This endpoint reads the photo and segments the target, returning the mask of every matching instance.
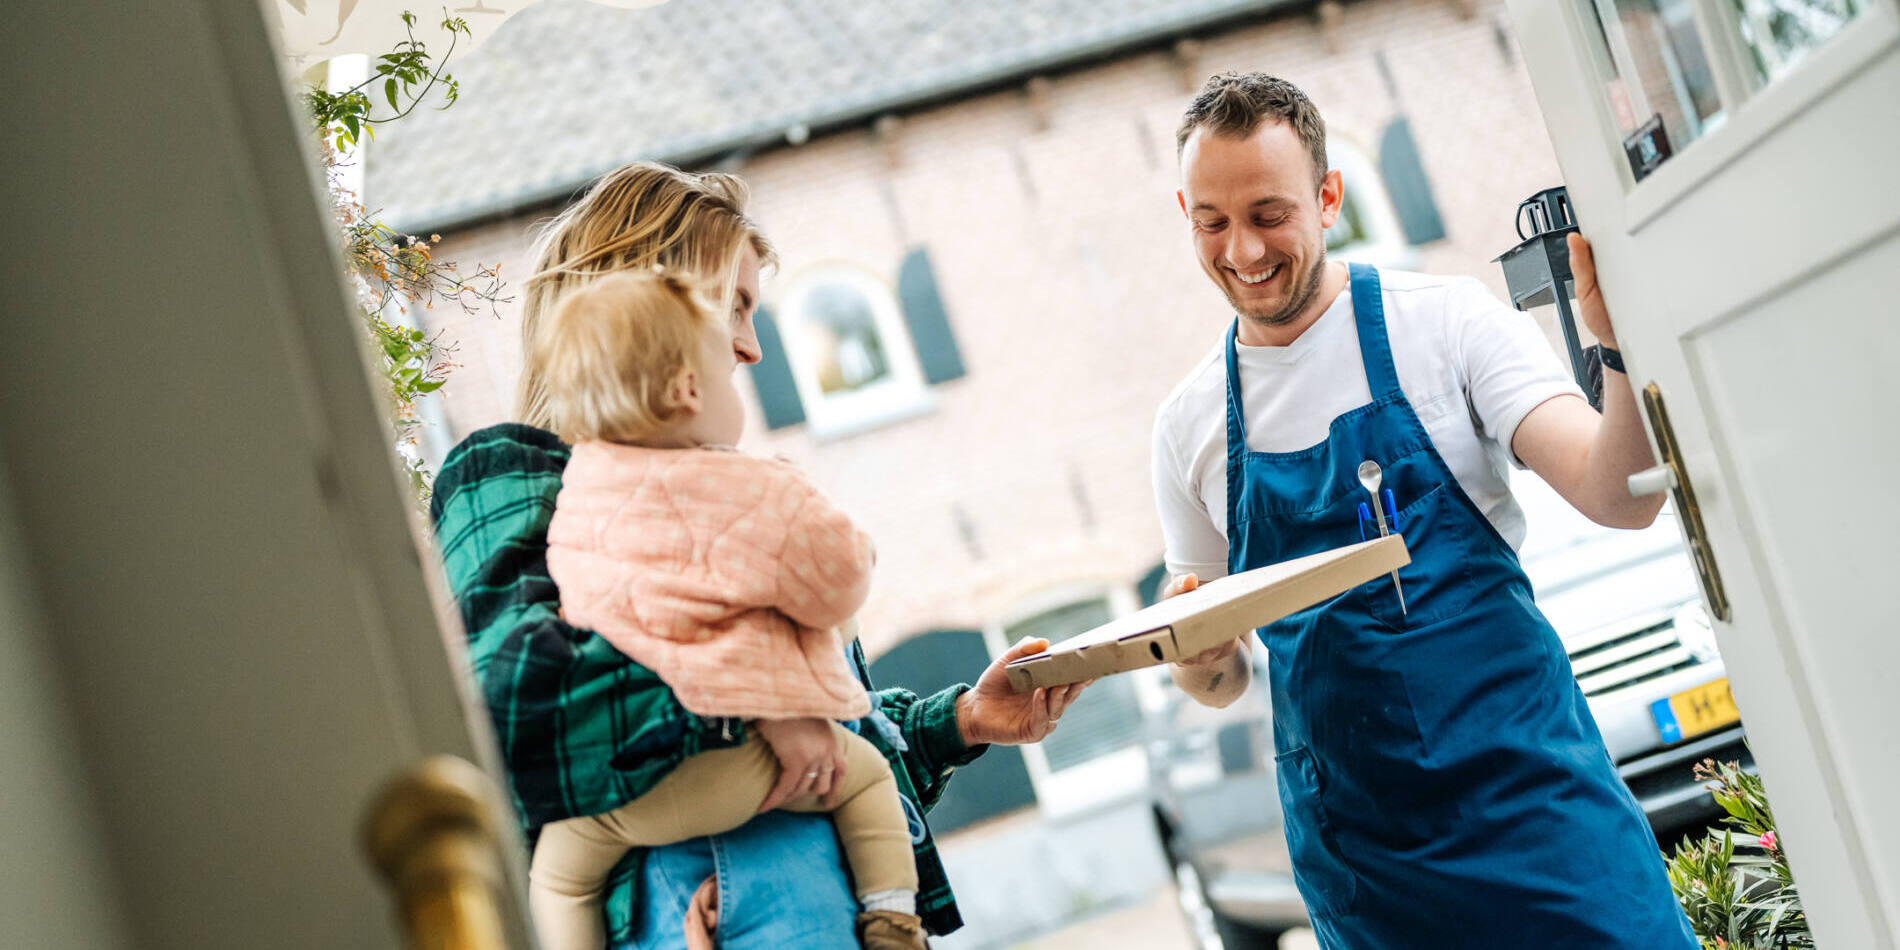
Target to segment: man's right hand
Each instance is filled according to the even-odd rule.
[[[841,746],[829,720],[814,718],[778,720],[758,720],[752,724],[779,762],[781,770],[778,781],[759,807],[758,812],[767,812],[807,795],[818,795],[827,809],[835,807],[834,791],[842,790],[846,764]]]
[[[1219,708],[1229,705],[1245,693],[1251,682],[1250,634],[1244,634],[1234,639],[1175,662],[1170,671],[1174,682],[1190,696],[1203,705]],[[1198,576],[1191,573],[1173,578],[1164,591],[1162,600],[1199,588]]]
[[[1193,573],[1186,574],[1172,577],[1160,598],[1164,600],[1198,588],[1199,584],[1197,575]]]

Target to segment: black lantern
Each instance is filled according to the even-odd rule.
[[[1583,349],[1570,303],[1574,293],[1574,279],[1571,271],[1566,236],[1578,230],[1564,186],[1543,190],[1518,205],[1516,225],[1520,243],[1494,261],[1502,264],[1512,304],[1521,311],[1554,304],[1575,377],[1594,408],[1601,409],[1601,364],[1597,348]]]

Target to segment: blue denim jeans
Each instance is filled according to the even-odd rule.
[[[812,950],[858,950],[854,927],[857,904],[850,887],[830,817],[773,811],[756,817],[732,832],[649,850],[642,868],[634,941],[615,950],[684,950],[682,919],[693,892],[708,875],[718,873],[720,893],[717,942],[720,950],[776,950],[792,946]]]

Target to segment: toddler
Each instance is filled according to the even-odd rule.
[[[870,714],[869,696],[849,669],[838,629],[866,599],[874,554],[869,539],[787,463],[747,456],[733,449],[744,423],[730,330],[692,284],[670,273],[631,272],[607,276],[566,297],[537,335],[532,354],[550,385],[550,406],[557,432],[574,446],[548,534],[548,564],[569,622],[592,630],[667,682],[687,710],[706,717],[829,719],[847,765],[830,809],[813,795],[785,804],[788,811],[831,812],[863,909],[857,921],[860,938],[870,950],[921,950],[926,944],[914,904],[918,881],[906,816],[889,766],[871,742],[837,723]],[[692,755],[642,797],[608,813],[551,823],[542,829],[530,866],[531,910],[549,950],[599,950],[605,942],[601,899],[609,870],[631,847],[656,846],[734,829],[753,816],[777,780],[779,762],[753,729],[741,746]]]

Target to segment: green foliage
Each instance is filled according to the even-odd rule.
[[[444,11],[441,26],[449,33],[448,48],[438,62],[416,36],[416,15],[403,10],[403,27],[410,37],[376,59],[371,78],[336,93],[315,86],[304,90],[331,195],[331,211],[343,241],[359,309],[390,400],[392,433],[419,505],[428,505],[431,476],[416,447],[416,430],[423,426],[415,403],[447,383],[455,347],[391,317],[419,304],[432,311],[437,300],[454,300],[468,312],[503,302],[501,268],[479,268],[465,278],[450,261],[434,258],[439,233],[426,239],[395,231],[362,205],[341,175],[345,154],[363,137],[376,138],[376,125],[408,116],[437,86],[443,89],[443,109],[453,104],[460,89],[446,67],[459,39],[470,35],[467,22]],[[378,115],[367,89],[377,83],[391,112]]]
[[[1667,874],[1679,902],[1706,950],[1785,950],[1814,946],[1761,779],[1732,762],[1719,764],[1707,759],[1696,767],[1696,777],[1709,783],[1712,796],[1726,812],[1727,829],[1681,845],[1668,861]],[[1744,834],[1738,850],[1736,831]]]
[[[406,10],[402,15],[408,39],[375,60],[374,75],[351,88],[337,93],[314,87],[305,90],[303,100],[310,109],[329,188],[333,217],[341,235],[362,318],[388,394],[394,439],[420,504],[426,506],[432,477],[417,451],[418,400],[442,388],[455,365],[450,359],[454,346],[391,317],[417,304],[431,310],[440,299],[453,300],[469,312],[507,300],[497,267],[479,267],[465,278],[452,262],[436,260],[434,250],[440,235],[424,239],[396,231],[376,219],[343,181],[344,154],[365,136],[373,139],[376,125],[406,117],[439,85],[446,108],[454,103],[460,87],[445,70],[458,38],[470,35],[465,21],[445,14],[440,26],[451,34],[450,48],[436,61],[413,33],[418,19]],[[367,89],[378,83],[390,112],[378,115]]]
[[[450,46],[439,61],[432,61],[425,44],[414,37],[417,16],[407,10],[401,14],[407,39],[374,61],[373,75],[350,89],[334,92],[319,88],[306,89],[302,97],[315,119],[319,136],[338,152],[355,145],[365,132],[373,139],[375,125],[408,116],[438,84],[443,88],[443,104],[438,108],[447,109],[459,96],[459,83],[444,70],[459,40],[471,36],[465,19],[448,16],[446,9],[440,27],[451,35]],[[379,83],[390,113],[376,117],[368,89]]]

